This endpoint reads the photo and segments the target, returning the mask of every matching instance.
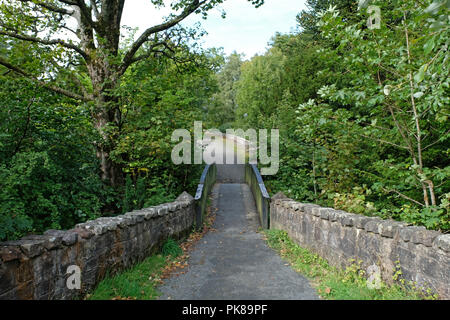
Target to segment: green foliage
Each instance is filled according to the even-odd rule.
[[[372,202],[366,202],[366,197],[372,193],[371,189],[367,189],[367,185],[362,187],[354,187],[352,193],[341,194],[337,193],[333,196],[334,206],[337,209],[345,210],[345,211],[362,214],[369,215],[373,215],[376,210]]]
[[[161,277],[165,269],[178,261],[177,258],[183,255],[183,251],[177,242],[170,237],[163,245],[161,250],[161,254],[154,255],[147,258],[142,262],[126,270],[113,275],[109,275],[103,280],[99,284],[92,294],[87,294],[86,299],[93,300],[106,300],[117,299],[122,300],[126,299],[141,300],[156,300],[160,294],[157,288],[161,283]]]
[[[24,81],[1,78],[0,98],[3,105],[0,112],[1,125],[0,149],[0,240],[18,238],[30,232],[40,233],[50,228],[58,229],[71,228],[74,224],[99,217],[102,213],[102,208],[111,198],[112,193],[104,186],[99,177],[98,167],[93,147],[89,142],[96,137],[84,110]]]
[[[170,256],[173,258],[175,258],[183,254],[183,251],[179,245],[174,239],[170,238],[164,243],[164,244],[162,248],[162,254],[165,256]]]
[[[341,81],[321,88],[318,92],[323,100],[336,104],[351,106],[352,118],[345,124],[353,128],[354,133],[368,140],[360,146],[366,150],[369,145],[378,155],[358,171],[361,180],[371,181],[373,191],[378,198],[390,193],[423,207],[419,214],[407,217],[403,214],[398,216],[406,220],[424,224],[428,227],[446,230],[448,224],[444,221],[450,219],[445,210],[438,209],[440,196],[448,191],[449,163],[438,156],[439,152],[447,152],[445,143],[449,137],[449,124],[443,120],[448,112],[448,69],[445,62],[448,58],[447,51],[449,30],[448,25],[437,29],[433,25],[435,20],[426,11],[427,3],[418,6],[415,1],[374,1],[384,14],[379,29],[370,30],[364,27],[367,15],[364,10],[359,11],[360,22],[350,23],[341,19],[338,12],[333,7],[324,14],[320,23],[323,36],[333,42],[333,47],[323,50],[323,54],[329,64],[335,65],[341,63],[343,69],[347,70],[345,77],[339,77]],[[448,9],[440,8],[440,14],[444,13]],[[335,74],[328,73],[330,77],[336,78]]]
[[[101,180],[95,145],[104,138],[100,136],[91,117],[95,109],[92,104],[77,104],[21,78],[1,76],[0,98],[2,103],[0,114],[0,240],[15,239],[30,233],[40,233],[50,228],[59,229],[68,229],[79,223],[105,215],[114,215],[174,200],[183,190],[194,194],[203,166],[175,166],[170,159],[173,145],[170,138],[174,129],[193,128],[193,120],[202,120],[205,115],[205,109],[216,90],[215,72],[222,60],[215,50],[197,54],[186,44],[180,43],[177,54],[189,61],[183,63],[164,58],[143,61],[130,67],[121,80],[117,89],[109,92],[120,106],[120,123],[111,123],[105,127],[103,133],[112,142],[110,156],[123,170],[126,175],[126,185],[113,189],[105,185]],[[15,58],[27,68],[26,61],[33,61],[30,57],[36,49],[18,41],[10,41],[8,49],[15,53]],[[70,83],[69,74],[62,71],[53,70],[58,80]],[[77,79],[89,87],[89,80],[81,68]],[[30,70],[40,67],[36,64],[29,64]],[[5,69],[0,67],[1,74],[5,74]],[[0,46],[0,54],[6,49]]]
[[[357,9],[357,0],[306,0],[306,4],[307,10],[302,10],[302,12],[298,14],[297,19],[298,24],[304,34],[312,35],[315,39],[320,37],[320,31],[318,25],[317,25],[320,20],[320,12],[327,9],[331,6],[336,6],[337,8],[342,14],[341,16],[345,19],[354,19],[354,14]]]
[[[171,158],[171,153],[175,143],[171,142],[172,132],[177,129],[193,130],[194,120],[202,120],[212,95],[216,92],[216,83],[213,71],[217,68],[218,60],[214,52],[208,52],[203,54],[193,55],[195,61],[181,66],[169,59],[161,59],[157,61],[146,61],[132,67],[125,75],[117,94],[122,102],[122,113],[126,115],[115,147],[111,154],[112,159],[123,166],[124,170],[137,188],[140,183],[142,191],[145,187],[145,194],[141,192],[137,195],[141,200],[130,198],[140,203],[136,207],[152,205],[173,200],[183,191],[194,193],[203,166],[191,165],[173,165]]]
[[[243,63],[241,54],[233,53],[227,58],[219,72],[216,73],[216,80],[218,87],[218,92],[213,95],[210,104],[207,108],[207,114],[206,116],[210,124],[215,127],[224,132],[229,128],[232,128],[232,124],[235,119],[235,114],[237,107],[236,91],[237,92],[236,84],[239,80],[241,75],[241,67]]]
[[[149,300],[155,300],[160,294],[156,288],[159,284],[159,277],[162,273],[163,268],[168,264],[166,258],[161,255],[155,255],[146,259],[132,268],[113,276],[108,276],[103,280],[99,284],[93,293],[85,297],[90,300],[130,299]]]
[[[136,184],[134,184],[130,175],[127,175],[126,179],[124,196],[123,203],[123,213],[130,212],[136,209],[140,209],[144,207],[146,200],[146,182],[144,178],[138,177]]]
[[[372,5],[380,6],[382,16],[379,30],[366,27],[369,14],[364,6],[357,10],[357,1],[307,1],[308,9],[299,15],[300,33],[287,35],[277,34],[265,55],[255,57],[243,65],[240,79],[236,85],[238,104],[235,126],[247,128],[278,128],[280,132],[280,169],[277,175],[264,178],[270,193],[281,191],[293,198],[364,214],[396,219],[444,231],[448,230],[450,221],[448,195],[450,177],[448,140],[450,136],[449,110],[448,49],[449,36],[448,8],[439,1],[426,1],[419,4],[415,1],[371,1]]]

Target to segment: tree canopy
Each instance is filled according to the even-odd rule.
[[[298,14],[299,32],[292,34],[277,34],[272,41],[272,47],[262,56],[256,56],[243,65],[240,80],[236,83],[238,107],[236,114],[236,124],[247,127],[279,128],[281,140],[280,172],[275,176],[266,178],[271,192],[282,191],[299,200],[316,202],[353,212],[403,220],[436,229],[449,230],[449,179],[449,90],[448,49],[449,42],[448,1],[370,1],[370,5],[377,6],[381,13],[380,28],[371,28],[367,22],[371,17],[367,1],[356,2],[339,0],[319,1],[307,1],[308,9]]]
[[[450,227],[449,98],[449,0],[395,0],[383,1],[307,0],[307,9],[297,15],[297,31],[286,34],[276,32],[264,54],[251,57],[235,52],[227,57],[220,48],[201,48],[197,41],[204,33],[200,26],[186,28],[180,23],[190,15],[205,17],[225,0],[149,0],[154,7],[168,6],[172,11],[162,23],[141,31],[126,29],[121,22],[125,0],[0,0],[0,225],[0,241],[47,230],[71,228],[77,223],[103,216],[109,216],[172,200],[184,190],[194,193],[201,165],[177,166],[171,162],[171,134],[177,128],[192,128],[194,120],[202,120],[205,128],[280,129],[280,170],[276,175],[264,177],[270,194],[281,191],[296,199],[372,216],[395,219],[437,230],[448,231]],[[372,26],[373,10],[375,5],[381,14],[379,27]],[[264,0],[249,0],[257,8]]]

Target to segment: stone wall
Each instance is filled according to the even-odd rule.
[[[72,299],[80,297],[94,289],[98,282],[104,278],[107,273],[112,273],[131,266],[157,251],[168,237],[180,238],[188,235],[192,229],[195,215],[194,200],[189,194],[184,193],[174,202],[135,211],[115,217],[107,218],[102,218],[77,225],[74,229],[66,231],[49,230],[42,235],[28,236],[20,240],[0,243],[0,299]],[[69,266],[78,266],[81,271],[81,289],[69,289],[67,283],[73,271],[68,272]]]
[[[450,235],[427,230],[423,227],[410,226],[405,223],[373,217],[368,217],[311,204],[300,203],[277,194],[272,200],[271,207],[271,229],[285,230],[293,240],[301,246],[309,249],[326,259],[334,266],[343,267],[350,265],[349,259],[362,260],[365,268],[375,264],[381,268],[382,278],[390,284],[397,265],[401,268],[403,279],[415,282],[422,287],[431,289],[445,299],[450,299]]]

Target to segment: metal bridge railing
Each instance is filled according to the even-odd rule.
[[[195,202],[196,218],[195,225],[197,229],[202,228],[204,219],[206,212],[208,197],[216,181],[217,169],[216,164],[206,165],[206,166],[202,174],[195,196]]]
[[[245,181],[249,186],[253,194],[259,216],[261,225],[263,229],[269,229],[270,225],[270,197],[267,191],[265,186],[261,175],[256,165],[254,164],[246,164],[245,169]]]

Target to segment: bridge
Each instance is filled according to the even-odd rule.
[[[268,195],[256,166],[239,164],[238,157],[245,158],[245,146],[236,142],[234,149],[224,148],[222,164],[206,166],[196,197],[196,201],[203,202],[206,194],[203,188],[211,188],[211,209],[216,215],[213,230],[205,235],[190,254],[188,272],[168,279],[159,289],[163,294],[159,299],[220,300],[224,299],[232,300],[285,299],[283,300],[318,299],[317,295],[305,277],[296,272],[280,258],[278,254],[267,246],[260,231],[263,226],[268,227]],[[234,164],[226,164],[226,155],[231,152],[234,157]],[[199,223],[204,206],[199,205],[197,215]],[[215,183],[207,180],[213,180],[216,176]],[[259,206],[255,200],[258,199]]]
[[[450,274],[447,269],[450,264],[450,235],[396,221],[364,216],[306,203],[301,203],[285,197],[269,197],[262,178],[256,165],[239,164],[246,155],[246,145],[239,145],[224,150],[216,159],[234,158],[233,164],[222,164],[218,161],[205,167],[194,198],[185,191],[174,201],[112,217],[105,217],[79,224],[70,230],[49,230],[41,235],[29,235],[19,240],[0,243],[0,299],[79,299],[94,290],[99,282],[107,275],[130,267],[159,251],[168,238],[184,239],[196,227],[201,227],[208,207],[216,216],[213,228],[194,247],[189,258],[187,272],[168,279],[160,288],[162,295],[159,299],[200,299],[254,300],[263,299],[319,299],[318,295],[305,277],[297,273],[266,245],[261,229],[283,229],[295,243],[318,254],[334,266],[345,267],[354,259],[361,260],[364,268],[379,266],[383,280],[393,282],[392,275],[400,264],[403,280],[416,282],[418,286],[429,288],[447,300],[450,296]],[[79,287],[70,281],[73,277],[79,277]],[[228,136],[224,139],[235,139]]]

